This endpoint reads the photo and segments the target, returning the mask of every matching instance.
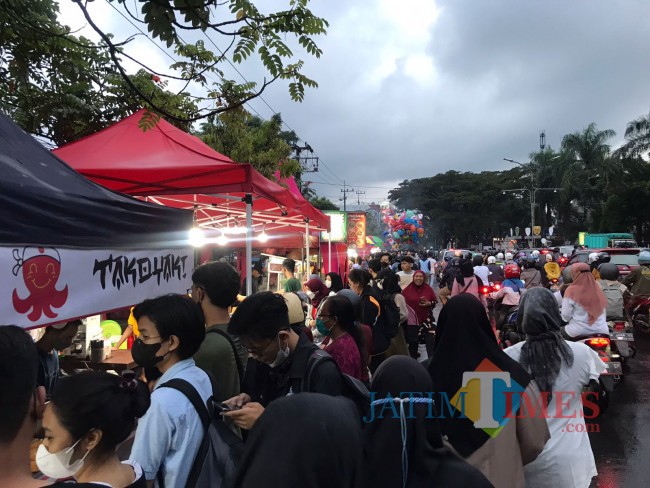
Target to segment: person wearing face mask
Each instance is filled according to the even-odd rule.
[[[71,346],[73,340],[76,335],[81,324],[81,320],[76,320],[65,323],[52,325],[47,327],[44,334],[36,344],[38,352],[38,384],[44,387],[48,399],[60,376],[58,355],[58,351],[62,351]]]
[[[315,321],[320,306],[322,305],[329,295],[329,290],[319,278],[312,278],[303,285],[303,290],[309,298],[311,302],[309,308],[308,315],[309,319],[309,326],[313,329],[316,325]]]
[[[121,463],[116,452],[116,447],[129,436],[136,424],[136,419],[144,415],[150,404],[150,396],[147,386],[136,379],[133,371],[126,371],[122,377],[99,371],[88,371],[62,378],[53,391],[51,400],[47,405],[43,416],[44,440],[36,454],[36,464],[43,474],[54,479],[73,477],[85,487],[146,488],[145,473],[135,461]],[[62,488],[70,484],[61,482],[50,486]]]
[[[316,321],[317,330],[326,338],[321,345],[334,359],[342,372],[362,381],[362,370],[367,369],[368,358],[364,353],[366,349],[362,330],[355,322],[353,305],[345,296],[334,296],[326,301],[319,311]]]
[[[330,291],[330,296],[334,295],[344,288],[342,280],[339,274],[334,272],[326,273],[325,280],[325,285]]]
[[[130,458],[141,465],[149,485],[153,486],[154,479],[162,479],[165,487],[184,487],[204,434],[204,429],[198,414],[189,399],[177,389],[162,387],[170,379],[181,379],[190,383],[205,403],[214,393],[209,375],[195,364],[193,356],[198,350],[206,335],[204,321],[199,309],[190,297],[179,295],[165,295],[154,299],[146,300],[134,308],[134,315],[138,323],[140,335],[133,345],[132,354],[134,361],[142,367],[156,367],[162,374],[151,395],[151,406],[139,421]]]
[[[41,417],[45,400],[45,388],[37,385],[37,370],[38,366],[37,349],[30,335],[19,327],[1,325],[0,330],[0,487],[5,488],[37,488],[43,486],[43,482],[33,479],[30,470],[30,447],[37,425],[37,420]]]
[[[384,269],[390,268],[391,262],[391,257],[389,253],[386,252],[381,254],[380,259],[380,264],[383,270]]]
[[[238,427],[248,430],[252,428],[267,406],[277,398],[303,392],[304,379],[308,370],[308,361],[314,351],[318,350],[318,346],[311,344],[304,334],[297,334],[290,326],[288,306],[285,298],[272,292],[261,292],[246,299],[237,309],[231,318],[228,331],[238,337],[251,356],[247,366],[241,394],[223,402],[239,409],[223,412],[223,415],[233,420]],[[323,361],[316,369],[310,378],[310,391],[336,396],[342,394],[343,386],[341,374],[335,361]]]

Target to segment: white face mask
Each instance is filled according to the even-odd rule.
[[[85,459],[91,451],[87,451],[83,457],[70,465],[70,460],[74,452],[74,449],[81,439],[70,447],[55,453],[50,453],[42,443],[36,452],[35,461],[40,471],[46,476],[50,478],[57,479],[67,478],[72,476],[82,468]]]
[[[315,293],[311,291],[307,291],[306,294],[310,299],[313,299],[315,297]]]
[[[286,349],[283,350],[281,346],[280,340],[279,336],[278,338],[279,350],[275,360],[272,364],[268,365],[272,368],[278,367],[280,365],[287,359],[290,354],[290,350],[288,344],[287,345]]]
[[[331,280],[327,280],[325,281],[325,285],[327,288],[331,288],[332,284]]]

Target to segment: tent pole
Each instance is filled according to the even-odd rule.
[[[305,280],[306,282],[309,278],[310,274],[310,258],[309,251],[310,253],[309,246],[309,219],[305,219],[306,228],[305,233],[306,258]]]
[[[253,237],[252,220],[252,206],[253,200],[251,194],[246,194],[244,200],[246,204],[246,255],[245,259],[246,267],[246,295],[249,296],[252,294],[252,241]]]
[[[331,236],[330,232],[328,232],[328,272],[331,273],[332,271],[332,262],[331,255],[332,251],[331,240]]]

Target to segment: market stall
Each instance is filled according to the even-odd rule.
[[[124,307],[164,293],[183,293],[188,289],[194,253],[188,243],[188,232],[192,225],[192,213],[151,204],[106,189],[86,179],[69,167],[6,117],[0,114],[0,229],[0,283],[0,309],[3,313],[1,324],[14,324],[26,328],[33,328]]]
[[[243,234],[246,251],[246,270],[251,268],[254,234],[268,234],[280,229],[292,228],[309,231],[310,226],[328,228],[329,220],[300,196],[299,198],[284,187],[263,177],[248,164],[238,164],[209,147],[196,137],[186,133],[161,119],[145,131],[139,125],[145,112],[141,110],[104,130],[53,151],[83,175],[114,190],[141,197],[164,206],[193,210],[195,230],[206,231],[194,234],[201,240],[197,245],[209,242],[224,242],[233,234]]]

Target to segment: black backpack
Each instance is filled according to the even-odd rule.
[[[394,299],[388,294],[384,293],[377,298],[380,306],[380,313],[377,319],[376,326],[377,324],[383,333],[385,338],[390,340],[396,336],[398,332],[400,323],[400,311]]]
[[[343,395],[355,403],[362,419],[369,414],[370,406],[370,394],[367,387],[359,380],[347,374],[343,373],[339,370],[343,381]],[[325,351],[319,348],[313,351],[310,356],[307,364],[306,373],[303,382],[302,392],[311,392],[311,379],[318,366],[327,361],[332,361],[336,365],[335,359]]]
[[[208,399],[207,404],[204,404],[200,395],[191,383],[182,379],[174,378],[158,386],[176,389],[185,395],[195,408],[200,418],[205,431],[200,447],[194,460],[185,487],[190,488],[225,488],[231,486],[234,479],[236,467],[242,455],[244,446],[242,440],[225,424],[223,419],[214,407],[214,401],[212,396]],[[165,488],[161,468],[157,476],[159,487]],[[214,378],[208,373],[213,386]]]

